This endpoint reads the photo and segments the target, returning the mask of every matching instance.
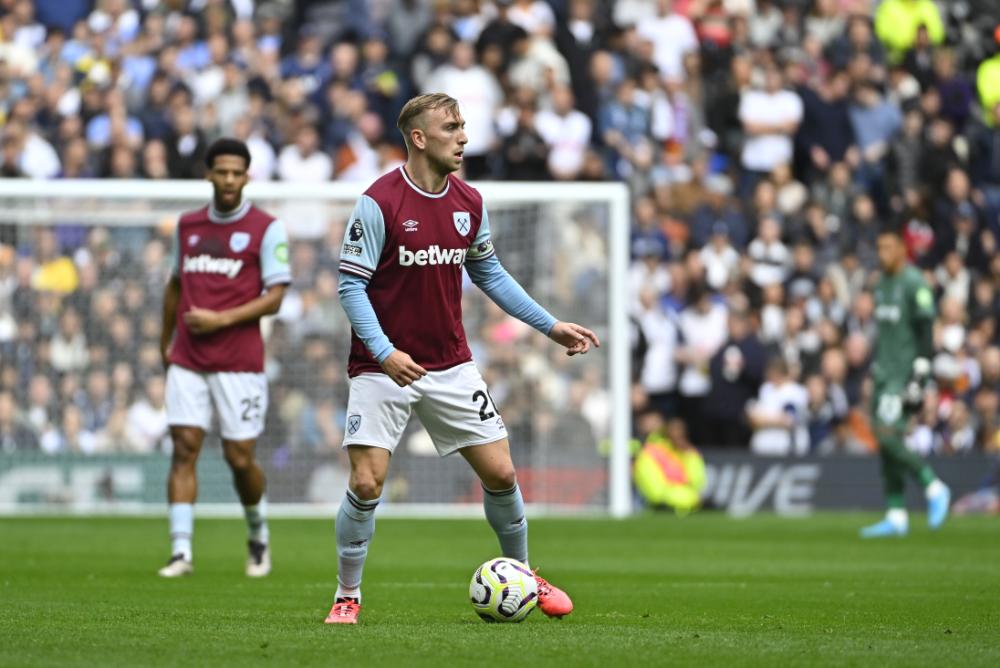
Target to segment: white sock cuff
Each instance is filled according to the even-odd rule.
[[[266,516],[268,508],[267,499],[263,494],[257,504],[251,505],[244,505],[243,507],[246,514],[255,513],[262,517]]]
[[[906,510],[901,508],[892,508],[887,511],[886,518],[893,525],[900,528],[906,528],[908,524],[908,514]]]
[[[365,522],[374,517],[374,513],[381,499],[367,500],[363,500],[359,498],[352,492],[348,488],[341,503],[340,511],[357,522]]]
[[[360,584],[354,587],[347,587],[338,579],[338,584],[334,599],[345,598],[355,598],[360,604],[361,600],[361,593]]]
[[[492,490],[483,485],[484,497],[484,502],[497,505],[510,505],[516,503],[521,497],[519,486],[516,482],[511,488],[504,490]]]
[[[928,500],[942,493],[947,488],[940,479],[934,479],[925,489],[925,495]]]

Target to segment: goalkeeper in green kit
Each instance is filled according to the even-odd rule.
[[[908,531],[908,518],[904,499],[905,481],[908,474],[919,481],[924,488],[928,504],[928,524],[931,529],[938,529],[947,517],[950,500],[950,490],[919,455],[906,449],[905,438],[910,416],[920,410],[930,375],[933,350],[934,297],[919,270],[907,263],[905,246],[898,230],[883,229],[876,244],[883,274],[875,288],[876,316],[878,334],[872,371],[874,385],[872,401],[873,427],[879,444],[883,478],[888,512],[883,520],[861,530],[861,536],[867,538],[905,536]]]

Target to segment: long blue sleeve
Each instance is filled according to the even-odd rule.
[[[547,336],[557,320],[528,295],[526,291],[513,279],[500,263],[495,255],[491,255],[485,259],[466,263],[466,269],[472,281],[508,314],[530,325]]]
[[[355,332],[378,362],[383,362],[395,349],[383,331],[366,292],[368,281],[357,276],[341,272],[338,290],[341,304],[348,317]]]

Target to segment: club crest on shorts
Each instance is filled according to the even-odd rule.
[[[471,220],[469,212],[453,212],[453,221],[456,229],[462,236],[469,233],[471,226]]]
[[[360,427],[362,419],[360,415],[355,414],[353,415],[349,415],[347,419],[347,430],[349,435],[353,435],[356,434]]]
[[[250,234],[246,232],[235,232],[230,236],[229,245],[231,250],[236,253],[242,252],[244,250],[249,246],[250,240]]]

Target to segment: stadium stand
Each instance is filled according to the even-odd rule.
[[[272,0],[0,0],[0,172],[4,177],[190,179],[203,177],[202,156],[211,140],[229,134],[249,142],[254,180],[372,180],[404,158],[394,119],[410,95],[435,90],[461,98],[470,136],[465,174],[469,179],[625,181],[634,195],[630,308],[635,332],[633,404],[638,432],[681,415],[695,444],[749,448],[752,436],[742,406],[758,396],[769,358],[781,357],[808,407],[807,437],[796,452],[871,452],[875,446],[866,419],[873,326],[874,237],[881,224],[901,224],[911,257],[939,294],[934,371],[937,385],[912,436],[912,448],[940,454],[1000,450],[1000,297],[1000,48],[1000,33],[989,0],[495,0]],[[169,266],[170,231],[63,227],[27,229],[8,224],[0,212],[0,449],[52,452],[155,452],[170,448],[165,432],[157,305]],[[325,324],[344,317],[336,302],[337,261],[323,238],[294,242],[294,316],[278,317],[268,342],[275,390],[268,440],[295,448],[330,451],[339,447],[347,392],[341,363],[347,342],[329,339]],[[466,327],[478,347],[503,348],[506,334],[493,311],[479,307]],[[297,367],[319,369],[320,384],[299,387]],[[573,389],[582,402],[587,392],[585,377]],[[578,424],[566,438],[586,439]],[[509,424],[523,410],[511,402]]]

